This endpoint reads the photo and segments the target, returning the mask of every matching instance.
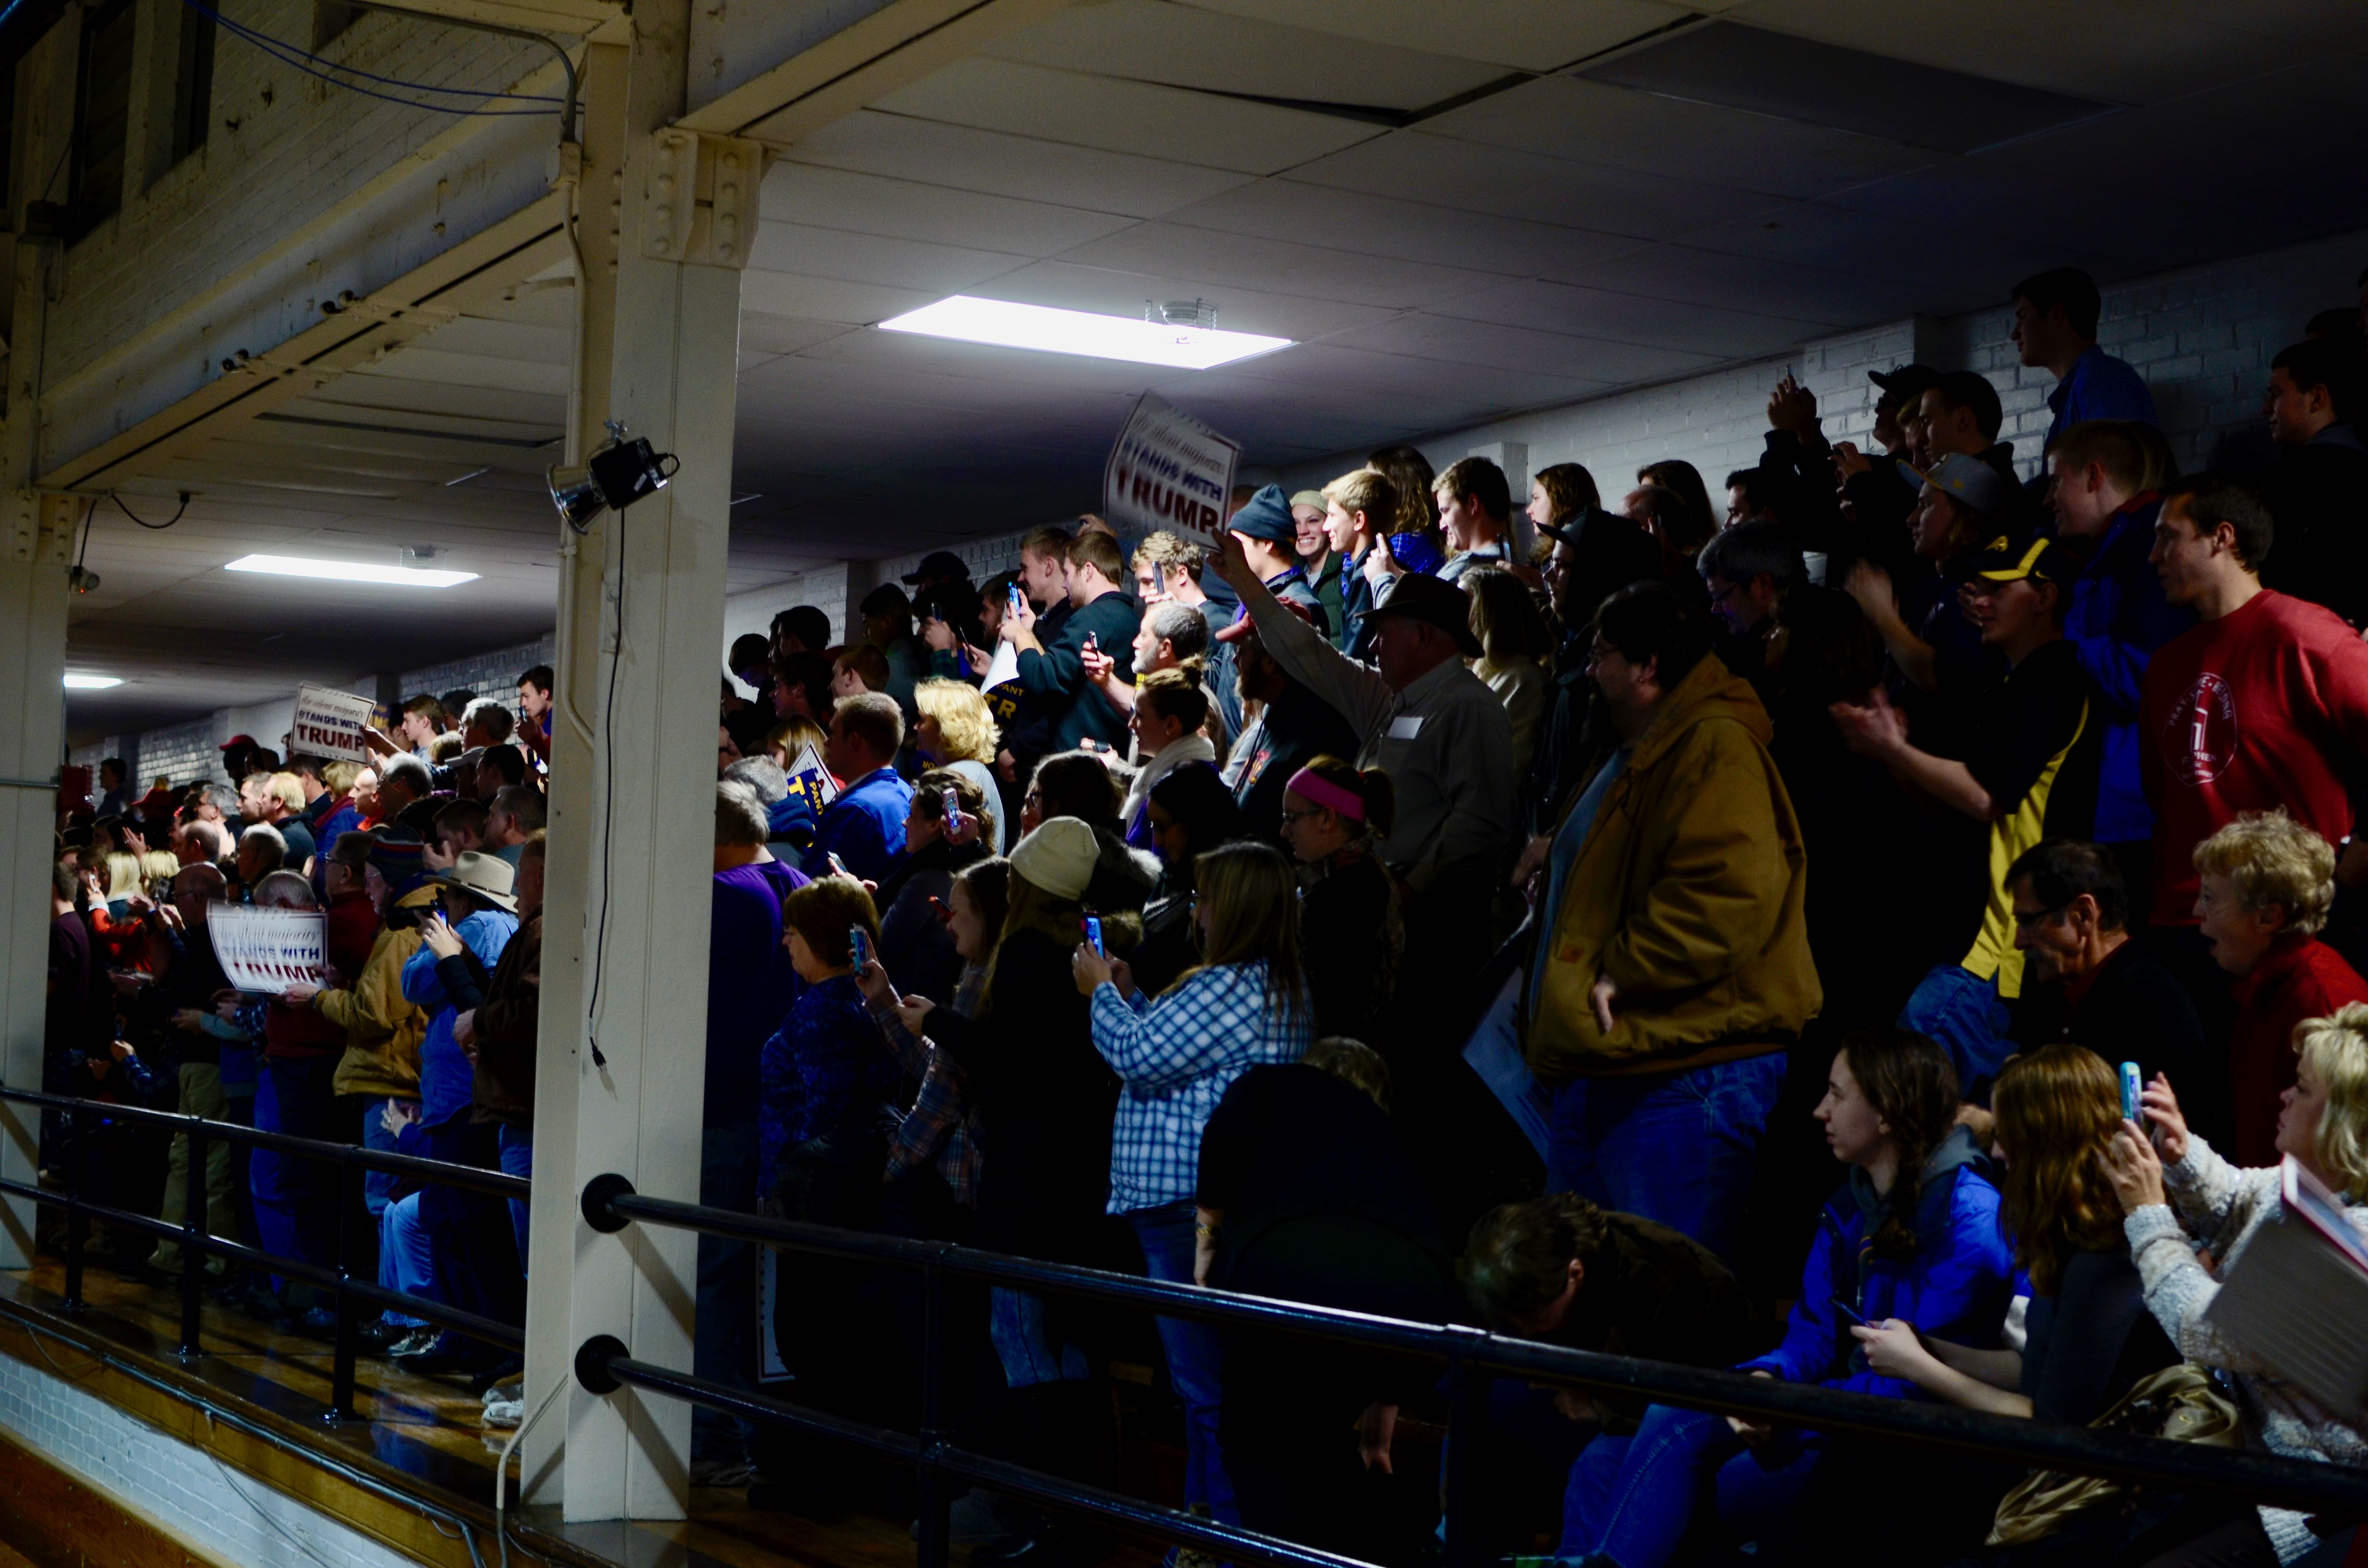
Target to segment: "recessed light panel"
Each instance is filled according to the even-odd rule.
[[[475,573],[402,567],[337,561],[261,554],[251,554],[226,564],[227,571],[391,585],[443,588],[477,579]]]
[[[1293,340],[1190,325],[1179,325],[974,297],[958,295],[880,324],[880,329],[1012,347],[1194,369],[1206,369],[1290,347]]]

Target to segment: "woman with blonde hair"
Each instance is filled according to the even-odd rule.
[[[916,684],[914,695],[916,715],[911,735],[915,749],[926,765],[960,774],[976,785],[986,801],[1000,802],[998,786],[993,772],[998,732],[981,692],[964,681],[933,676]],[[993,851],[1001,856],[1008,837],[1002,820],[1005,813],[997,809],[991,824]]]
[[[2330,1015],[2346,1004],[2368,1002],[2368,981],[2316,935],[2327,923],[2335,892],[2336,850],[2319,835],[2280,811],[2243,813],[2196,846],[2192,858],[2200,877],[2195,911],[2214,960],[2233,977],[2230,992],[2237,1005],[2228,1053],[2229,1100],[2223,1124],[2232,1129],[2231,1156],[2242,1166],[2273,1165],[2280,1096],[2294,1077],[2294,1031],[2304,1020]]]
[[[2141,1093],[2141,1114],[2148,1128],[2125,1120],[2104,1155],[2125,1217],[2123,1229],[2151,1312],[2186,1358],[2227,1372],[2242,1418],[2246,1446],[2281,1455],[2354,1467],[2368,1465],[2368,1439],[2281,1374],[2222,1335],[2207,1318],[2222,1284],[2262,1227],[2283,1220],[2283,1160],[2288,1158],[2332,1194],[2356,1234],[2368,1241],[2368,1005],[2355,1003],[2297,1027],[2294,1082],[2283,1091],[2274,1145],[2282,1164],[2247,1169],[2232,1165],[2190,1131],[2169,1081],[2159,1074]],[[2207,1563],[2239,1568],[2271,1568],[2294,1562],[2319,1544],[2305,1514],[2263,1506],[2153,1559],[2153,1568]]]
[[[1469,627],[1484,651],[1472,668],[1503,704],[1513,733],[1512,778],[1526,779],[1539,728],[1544,715],[1550,679],[1547,664],[1554,654],[1553,635],[1526,585],[1502,566],[1480,566],[1466,572],[1460,582],[1470,598]]]
[[[1230,1085],[1254,1064],[1299,1061],[1311,1040],[1313,1015],[1303,977],[1292,873],[1281,853],[1262,844],[1234,842],[1198,856],[1193,871],[1201,960],[1155,999],[1142,994],[1123,960],[1112,961],[1090,941],[1077,945],[1071,961],[1076,991],[1090,998],[1093,1044],[1123,1085],[1112,1133],[1109,1211],[1124,1218],[1141,1244],[1151,1278],[1190,1283],[1196,1270],[1195,1198],[1201,1132]],[[1186,1410],[1187,1498],[1227,1523],[1240,1518],[1217,1447],[1223,1354],[1217,1331],[1201,1324],[1165,1318],[1156,1321],[1177,1395]]]

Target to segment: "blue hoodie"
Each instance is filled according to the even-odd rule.
[[[2137,722],[2141,687],[2150,654],[2196,622],[2193,611],[2168,604],[2158,575],[2148,558],[2159,501],[2141,497],[2114,516],[2085,557],[2065,608],[2064,631],[2103,705],[2102,751],[2094,830],[2097,842],[2111,844],[2150,839],[2155,819],[2143,790],[2143,762]]]
[[[1902,1399],[1926,1397],[1914,1384],[1872,1372],[1835,1300],[1839,1297],[1870,1323],[1896,1317],[1935,1337],[1975,1347],[1994,1346],[2009,1301],[2015,1269],[2000,1217],[2000,1197],[1966,1128],[1954,1129],[1926,1164],[1915,1226],[1919,1244],[1914,1257],[1902,1259],[1874,1255],[1870,1240],[1884,1220],[1884,1205],[1861,1169],[1852,1168],[1848,1184],[1826,1207],[1782,1344],[1738,1369],[1765,1370],[1782,1380]]]

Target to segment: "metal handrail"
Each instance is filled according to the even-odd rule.
[[[352,1212],[361,1205],[360,1176],[375,1170],[506,1199],[527,1199],[532,1188],[529,1179],[471,1165],[373,1150],[190,1115],[0,1085],[0,1100],[40,1107],[65,1116],[74,1140],[66,1158],[67,1186],[63,1192],[11,1179],[0,1179],[0,1194],[63,1209],[67,1218],[63,1311],[84,1311],[82,1285],[87,1225],[93,1219],[182,1247],[177,1356],[186,1360],[201,1356],[201,1309],[206,1259],[211,1256],[330,1291],[336,1313],[330,1406],[324,1418],[334,1423],[360,1420],[355,1403],[358,1353],[356,1307],[359,1303],[393,1310],[513,1353],[524,1353],[522,1329],[356,1276]],[[205,1143],[216,1139],[334,1164],[339,1190],[336,1265],[331,1268],[211,1234],[206,1226]],[[82,1197],[83,1143],[74,1124],[85,1119],[152,1127],[189,1139],[182,1222],[117,1210]]]
[[[208,1137],[394,1175],[404,1175],[494,1196],[524,1199],[530,1196],[530,1179],[484,1168],[276,1131],[182,1113],[0,1085],[0,1099],[82,1114],[97,1113],[109,1119],[143,1123],[178,1133],[200,1127]]]
[[[1117,1304],[1229,1327],[1262,1329],[1447,1362],[1450,1410],[1445,1471],[1449,1562],[1471,1562],[1461,1514],[1469,1498],[1469,1430],[1478,1375],[1491,1373],[1633,1395],[1691,1408],[2014,1461],[2034,1468],[2210,1491],[2347,1519],[2368,1517],[2368,1471],[2271,1455],[1978,1413],[1942,1403],[1897,1399],[1499,1336],[1471,1326],[1419,1323],[926,1242],[763,1217],[638,1195],[622,1176],[602,1175],[586,1185],[579,1202],[592,1228],[613,1233],[636,1221],[816,1255],[920,1268],[933,1337],[942,1278],[948,1276]],[[911,1460],[923,1474],[922,1568],[942,1568],[947,1495],[935,1472],[982,1481],[978,1458],[950,1447],[936,1427],[935,1344],[924,1346],[923,1432],[917,1438],[830,1417],[634,1360],[623,1344],[603,1335],[578,1348],[577,1379],[597,1393],[606,1377],[760,1419],[777,1420]],[[1035,1475],[1041,1498],[1213,1551],[1305,1568],[1347,1561],[1133,1501],[1117,1512],[1057,1478]]]

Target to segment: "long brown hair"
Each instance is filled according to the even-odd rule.
[[[2087,1048],[2061,1042],[2010,1057],[1996,1080],[1992,1096],[1997,1143],[2007,1163],[2002,1177],[2003,1217],[2014,1242],[2017,1259],[2041,1294],[2055,1295],[2072,1253],[2118,1251],[2123,1244],[2122,1210],[2098,1157],[2122,1123],[2119,1085],[2113,1068]]]
[[[1877,1112],[1898,1154],[1898,1168],[1887,1198],[1885,1216],[1870,1240],[1877,1255],[1908,1258],[1918,1249],[1915,1223],[1924,1165],[1954,1126],[1960,1096],[1955,1070],[1945,1050],[1928,1038],[1904,1028],[1862,1028],[1847,1037],[1840,1047],[1852,1076]]]

